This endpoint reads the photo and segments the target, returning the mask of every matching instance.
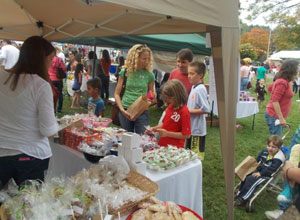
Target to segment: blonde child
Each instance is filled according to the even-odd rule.
[[[83,69],[83,65],[79,63],[76,66],[75,72],[74,75],[74,82],[72,88],[73,92],[74,90],[74,95],[72,101],[71,109],[77,108],[75,107],[76,103],[78,108],[80,108],[80,98],[81,90],[80,90],[82,82]]]
[[[257,94],[257,99],[259,103],[259,108],[261,108],[263,104],[264,98],[265,93],[266,95],[265,85],[265,81],[264,79],[260,79],[259,82],[259,83],[256,88],[255,91]]]
[[[87,92],[90,97],[88,100],[88,112],[94,114],[98,117],[101,116],[103,117],[104,116],[105,106],[103,101],[100,96],[101,86],[101,81],[100,79],[96,77],[87,81]]]
[[[168,106],[165,112],[166,112],[164,117],[162,121],[162,125],[155,126],[146,131],[146,133],[154,132],[158,132],[160,136],[159,145],[162,146],[173,145],[179,148],[183,148],[185,143],[185,139],[190,138],[191,132],[191,127],[190,114],[186,104],[188,97],[186,90],[183,84],[178,80],[172,80],[167,82],[164,86],[162,91],[162,95],[164,100]]]
[[[204,63],[197,61],[193,61],[195,62],[190,63],[188,67],[188,77],[190,82],[193,86],[189,95],[188,99],[187,106],[190,112],[191,122],[191,136],[186,142],[186,146],[188,149],[199,148],[200,156],[201,160],[204,160],[205,154],[205,148],[206,126],[206,120],[205,116],[209,113],[210,109],[207,97],[207,92],[205,87],[203,83],[203,79],[205,74],[205,70],[206,68]]]

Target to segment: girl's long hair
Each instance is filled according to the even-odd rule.
[[[188,95],[184,86],[179,80],[173,79],[164,84],[162,92],[162,94],[168,97],[173,98],[174,98],[174,103],[173,107],[174,109],[178,109],[185,105],[186,104],[188,99]]]
[[[108,50],[107,51],[106,49],[102,51],[102,56],[107,64],[108,63],[110,62],[110,56]]]
[[[83,72],[83,64],[79,63],[76,65],[76,67],[74,75],[75,78],[78,79],[80,71],[81,72]]]
[[[50,42],[39,36],[32,36],[25,40],[23,44],[20,49],[19,59],[13,68],[8,72],[12,72],[8,78],[3,84],[7,84],[10,79],[12,80],[10,86],[10,87],[13,92],[16,88],[21,74],[35,74],[39,76],[48,82],[50,81],[47,67],[46,63],[46,59],[51,53],[55,53],[55,49]]]
[[[146,69],[148,72],[152,72],[152,64],[153,58],[151,49],[146,45],[142,44],[136,44],[129,50],[127,58],[126,57],[124,68],[128,69],[126,70],[127,74],[129,75],[137,70],[138,60],[139,56],[144,52],[149,52],[150,56],[150,61],[147,66]]]

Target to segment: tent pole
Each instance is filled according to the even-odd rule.
[[[95,78],[95,71],[96,67],[95,69],[96,61],[96,43],[94,46],[94,50],[93,63],[93,67],[92,78]]]
[[[217,95],[218,111],[220,123],[220,138],[225,180],[226,196],[228,215],[228,220],[233,220],[234,218],[233,200],[234,192],[234,159],[235,139],[236,127],[235,129],[236,117],[237,89],[238,51],[239,34],[236,37],[236,30],[235,30],[210,26],[209,30],[211,38],[211,42],[216,86]],[[233,44],[228,44],[230,39],[234,42],[238,42]],[[233,38],[237,37],[237,39]]]

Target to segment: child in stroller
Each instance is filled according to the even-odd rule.
[[[266,211],[265,214],[269,219],[278,219],[293,203],[293,198],[297,198],[297,194],[299,194],[299,187],[294,186],[296,185],[290,186],[285,180],[284,182],[284,187],[280,194],[278,195],[277,199],[279,207],[276,209],[272,211]],[[295,168],[300,167],[300,126],[299,126],[293,136],[289,149],[290,154],[288,159],[291,165]]]
[[[245,205],[252,197],[257,189],[259,185],[267,181],[278,169],[285,160],[285,156],[281,150],[281,147],[283,142],[280,136],[276,135],[273,135],[268,138],[267,143],[267,149],[262,150],[259,154],[256,160],[259,164],[257,168],[253,173],[249,174],[243,182],[242,181],[236,195],[234,205],[236,207]]]

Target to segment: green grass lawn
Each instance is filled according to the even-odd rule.
[[[223,169],[223,165],[221,155],[219,128],[215,127],[207,127],[206,150],[205,160],[203,162],[203,200],[204,220],[223,220],[227,219],[227,210],[225,189]],[[265,97],[264,106],[256,116],[255,121],[255,127],[252,131],[252,117],[237,119],[237,122],[243,126],[243,130],[237,130],[236,135],[236,139],[235,158],[225,158],[231,160],[235,159],[235,164],[238,165],[246,156],[251,155],[256,157],[259,152],[266,147],[266,140],[269,136],[269,132],[264,117],[265,107],[269,99],[269,93]],[[267,219],[264,214],[265,211],[272,210],[277,208],[276,194],[264,192],[255,202],[255,213],[246,213],[245,209],[235,208],[235,219],[250,220],[262,220]],[[289,136],[284,140],[285,145],[289,145],[293,134],[300,123],[299,112],[299,104],[295,102],[299,98],[298,94],[293,97],[292,109],[287,121],[291,126],[292,130]],[[70,110],[71,101],[70,97],[64,96],[64,105],[62,114],[58,114],[58,118],[65,114],[74,114],[75,112],[82,113],[87,112],[87,110]],[[163,110],[158,110],[151,106],[150,111],[150,126],[156,125]],[[111,111],[111,107],[109,104],[105,113],[105,117],[110,117]],[[267,84],[271,83],[271,79],[267,79]],[[250,90],[254,95],[254,87]],[[205,78],[207,83],[208,73]],[[236,183],[239,181],[236,177]]]

